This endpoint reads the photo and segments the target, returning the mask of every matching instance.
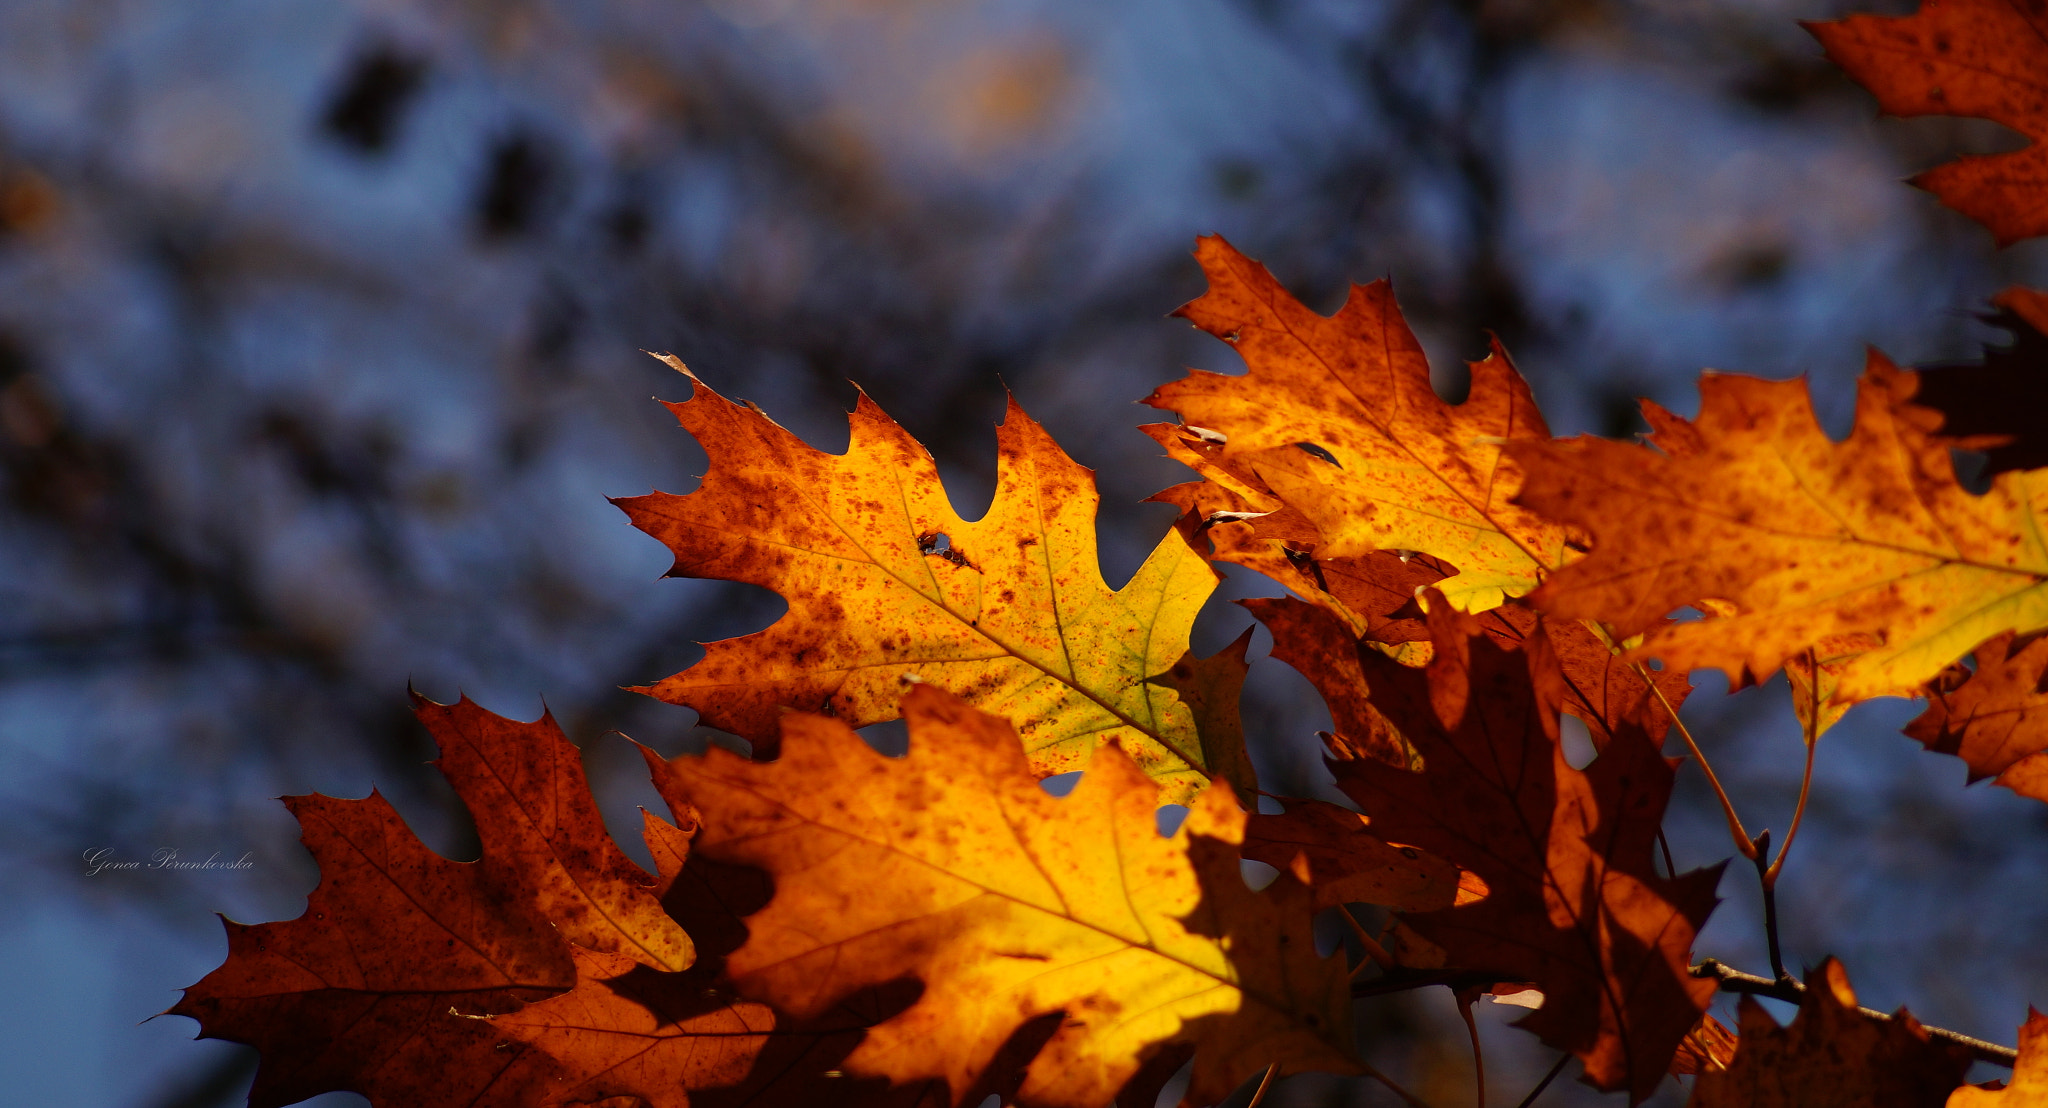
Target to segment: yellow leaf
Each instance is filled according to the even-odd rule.
[[[1105,745],[1076,789],[1064,799],[1049,796],[1029,774],[1009,725],[929,686],[919,685],[904,700],[912,744],[905,759],[881,757],[838,721],[811,715],[786,716],[780,760],[763,765],[718,749],[669,763],[663,793],[685,797],[705,818],[694,848],[704,858],[765,868],[775,880],[774,900],[747,920],[749,939],[727,962],[740,990],[802,1020],[826,1011],[854,990],[907,976],[921,978],[925,989],[914,1006],[874,1027],[845,1063],[848,1071],[906,1082],[941,1077],[959,1097],[980,1082],[998,1051],[1021,1030],[1045,1035],[1016,1096],[1020,1104],[1096,1108],[1109,1103],[1149,1059],[1182,1043],[1196,1048],[1190,1103],[1212,1103],[1272,1063],[1284,1074],[1312,1069],[1352,1073],[1349,988],[1341,957],[1315,954],[1308,891],[1288,875],[1255,894],[1238,873],[1246,817],[1222,781],[1200,795],[1177,835],[1163,838],[1154,826],[1159,792],[1118,749]]]
[[[1553,615],[1605,621],[1623,637],[1648,632],[1631,658],[1659,657],[1675,668],[1720,667],[1740,686],[1765,679],[1801,651],[1841,644],[1839,636],[1870,635],[1878,644],[1848,659],[1834,659],[1834,703],[1848,703],[1883,695],[1910,695],[1945,666],[1997,633],[2048,627],[2048,471],[2001,473],[1982,497],[1957,484],[1938,413],[1911,404],[1918,379],[1873,351],[1859,390],[1855,430],[1845,442],[1832,443],[1817,424],[1804,381],[1768,381],[1733,375],[1703,376],[1701,415],[1690,423],[1645,402],[1656,432],[1649,447],[1588,438],[1510,447],[1530,474],[1519,501],[1592,534],[1593,552],[1549,578],[1530,600]],[[1658,626],[1666,613],[1711,597],[1730,615]]]
[[[708,453],[712,465],[699,490],[683,496],[658,493],[617,501],[637,526],[666,543],[677,556],[671,575],[740,581],[773,589],[788,601],[789,613],[762,632],[711,644],[697,665],[639,691],[699,710],[706,724],[770,745],[786,709],[827,713],[855,727],[896,718],[903,677],[916,677],[1019,721],[1033,770],[1043,776],[1081,769],[1100,739],[1113,740],[1166,787],[1168,802],[1185,802],[1211,775],[1193,714],[1171,686],[1148,682],[1182,660],[1195,615],[1217,584],[1216,572],[1170,533],[1121,591],[1109,590],[1096,557],[1094,474],[1073,462],[1013,401],[1000,429],[996,494],[987,516],[969,523],[953,512],[929,453],[863,395],[851,417],[851,442],[845,455],[815,450],[756,410],[721,397],[693,377],[692,399],[668,406]]]

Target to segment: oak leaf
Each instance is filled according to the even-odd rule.
[[[1681,1042],[1672,1064],[1671,1073],[1678,1077],[1725,1070],[1733,1059],[1739,1040],[1735,1033],[1722,1024],[1710,1014],[1704,1014],[1697,1025]]]
[[[1557,728],[1566,689],[1547,636],[1539,629],[1521,648],[1507,647],[1446,604],[1432,604],[1428,617],[1435,650],[1426,672],[1368,653],[1359,654],[1372,702],[1412,744],[1423,764],[1417,771],[1370,759],[1329,762],[1341,789],[1359,805],[1376,834],[1429,851],[1478,876],[1488,893],[1476,902],[1402,917],[1408,929],[1442,952],[1443,967],[1536,986],[1543,1005],[1517,1024],[1583,1059],[1587,1081],[1604,1090],[1627,1089],[1636,1102],[1651,1095],[1716,989],[1688,972],[1691,942],[1713,906],[1719,867],[1667,878],[1653,872],[1652,849],[1675,775],[1638,721],[1619,719],[1606,746],[1583,771],[1566,763]]]
[[[1154,824],[1159,791],[1118,748],[1105,744],[1071,794],[1054,799],[1036,783],[1008,724],[922,683],[903,699],[911,749],[904,759],[885,759],[836,719],[794,714],[785,718],[779,761],[762,765],[718,749],[670,763],[673,784],[705,817],[701,856],[766,869],[775,881],[775,899],[746,921],[750,938],[727,962],[739,990],[801,1020],[825,1012],[851,991],[911,974],[925,983],[916,1005],[873,1028],[845,1062],[847,1071],[907,1082],[941,1077],[960,1103],[1012,1036],[1055,1019],[1015,1094],[1017,1104],[1096,1108],[1111,1101],[1161,1050],[1196,1047],[1189,1103],[1211,1103],[1266,1066],[1358,1072],[1349,1055],[1349,993],[1340,958],[1315,955],[1307,891],[1286,874],[1259,894],[1246,889],[1237,867],[1245,817],[1224,783],[1201,794],[1175,837],[1161,837]]]
[[[2048,1017],[2030,1007],[2027,1021],[2018,1032],[2018,1058],[2013,1067],[2012,1081],[2002,1086],[1962,1086],[1951,1093],[1945,1108],[2048,1108]]]
[[[1991,326],[2008,331],[2012,341],[1998,345],[1987,344],[1981,361],[1916,366],[1921,381],[1914,402],[1944,413],[1943,434],[1979,441],[1986,456],[1984,475],[2048,467],[2048,428],[2038,414],[2048,410],[2048,293],[2018,286],[2007,288],[1992,298],[1994,312],[1978,317]]]
[[[1889,1019],[1861,1010],[1841,963],[1831,958],[1809,973],[1802,1006],[1790,1026],[1780,1027],[1754,998],[1744,997],[1739,1006],[1737,1050],[1725,1069],[1699,1073],[1689,1105],[1699,1108],[1938,1108],[1960,1083],[1971,1061],[1967,1048],[1935,1040],[1903,1009]]]
[[[1282,813],[1249,815],[1241,854],[1288,871],[1311,889],[1315,911],[1351,903],[1373,904],[1405,911],[1426,911],[1443,908],[1483,894],[1461,889],[1459,869],[1417,848],[1388,842],[1372,834],[1360,813],[1324,801],[1291,799]]]
[[[263,1055],[250,1097],[252,1108],[271,1108],[337,1089],[359,1092],[381,1107],[449,1103],[538,1104],[561,1075],[544,1054],[505,1044],[486,1022],[461,1017],[503,1014],[575,985],[570,942],[660,970],[682,970],[695,958],[690,937],[663,911],[647,876],[622,854],[606,833],[573,748],[550,717],[526,724],[495,716],[467,700],[444,706],[420,698],[415,709],[442,749],[436,764],[473,815],[483,852],[477,863],[450,862],[424,847],[380,794],[352,801],[316,795],[286,798],[323,877],[299,920],[249,926],[227,921],[229,959],[190,989],[171,1012],[199,1020],[203,1035],[254,1045]]]
[[[1505,443],[1548,440],[1549,433],[1526,384],[1497,343],[1488,359],[1473,363],[1470,395],[1463,404],[1449,405],[1433,391],[1423,350],[1402,318],[1387,280],[1355,287],[1338,315],[1325,317],[1301,305],[1263,267],[1239,253],[1218,235],[1199,239],[1196,256],[1211,284],[1207,292],[1175,313],[1234,346],[1250,368],[1242,377],[1199,371],[1157,389],[1144,403],[1176,412],[1191,431],[1213,437],[1228,465],[1197,466],[1207,479],[1228,484],[1230,467],[1255,474],[1260,487],[1302,516],[1320,535],[1319,557],[1341,558],[1378,550],[1420,551],[1457,568],[1442,590],[1460,609],[1479,611],[1526,592],[1565,558],[1564,530],[1510,501],[1520,483],[1520,469],[1502,450]]]
[[[982,519],[968,523],[953,512],[930,454],[863,394],[850,417],[851,441],[844,455],[815,450],[753,408],[726,400],[692,376],[693,397],[668,407],[710,455],[710,470],[697,490],[682,497],[660,492],[616,501],[636,526],[666,543],[677,556],[669,575],[739,581],[773,589],[789,603],[789,612],[762,632],[710,644],[698,664],[639,691],[698,710],[705,724],[771,745],[785,710],[826,712],[856,727],[896,718],[901,677],[914,676],[1019,720],[1033,769],[1043,777],[1082,768],[1100,738],[1115,740],[1180,803],[1194,796],[1210,776],[1192,711],[1172,688],[1148,681],[1182,660],[1195,615],[1219,578],[1181,539],[1169,534],[1121,591],[1107,588],[1097,559],[1094,480],[1013,402],[998,435],[999,461],[993,505]]]
[[[1917,14],[1895,17],[1859,15],[1839,21],[1804,24],[1824,45],[1829,57],[1874,94],[1884,111],[1899,116],[1941,115],[1982,117],[2018,130],[2033,141],[2024,149],[2002,154],[1967,156],[1914,177],[1912,183],[1935,193],[1945,204],[1990,228],[2000,246],[2048,231],[2048,96],[2041,74],[2048,71],[2048,8],[2014,0],[1924,0]]]
[[[1976,647],[1974,672],[1956,688],[1932,688],[1927,709],[1906,726],[1905,733],[1935,752],[1954,755],[1967,763],[1971,782],[1988,777],[2022,795],[2048,802],[2048,636],[2037,636],[2021,642],[2008,632]]]
[[[1519,501],[1593,535],[1592,553],[1551,576],[1530,601],[1554,616],[1602,621],[1623,636],[1647,634],[1631,658],[1662,658],[1669,668],[1722,668],[1739,687],[1766,678],[1794,656],[1840,635],[1872,635],[1882,644],[1840,662],[1832,702],[1847,703],[1882,695],[1910,695],[1952,661],[1995,633],[2048,627],[2048,472],[2001,473],[1984,496],[1971,495],[1955,480],[1950,441],[1936,434],[1939,415],[1912,403],[1917,378],[1873,351],[1858,391],[1855,428],[1846,442],[1831,442],[1816,421],[1805,383],[1709,373],[1701,379],[1701,414],[1691,422],[1644,402],[1655,432],[1647,446],[1589,438],[1509,447],[1530,473]],[[1718,602],[1732,615],[1677,623],[1663,621],[1667,613],[1704,600]]]
[[[768,890],[754,871],[730,871],[688,859],[697,813],[671,805],[688,832],[647,813],[645,838],[657,861],[663,903],[698,939],[698,961],[682,972],[656,971],[623,956],[571,947],[578,973],[575,989],[492,1019],[493,1030],[543,1051],[555,1064],[556,1076],[548,1085],[546,1105],[590,1104],[621,1096],[653,1108],[713,1108],[831,1103],[850,1108],[944,1108],[950,1101],[942,1084],[891,1086],[884,1082],[846,1078],[837,1067],[870,1025],[894,1012],[864,1010],[858,999],[803,1024],[782,1019],[769,1007],[737,998],[724,978],[724,957],[745,940],[745,931],[736,914],[765,904]],[[643,748],[660,784],[666,765]]]

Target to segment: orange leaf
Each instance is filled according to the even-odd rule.
[[[1946,1102],[1948,1108],[2048,1108],[2048,1017],[2030,1007],[2027,1022],[2018,1030],[2019,1056],[2013,1068],[2013,1078],[2008,1086],[1964,1086],[1955,1090]]]
[[[1016,1095],[1018,1104],[1099,1108],[1133,1080],[1146,1060],[1181,1043],[1197,1048],[1190,1102],[1210,1104],[1274,1061],[1283,1073],[1311,1069],[1357,1072],[1349,1056],[1349,994],[1340,958],[1315,955],[1307,891],[1285,874],[1262,894],[1247,890],[1237,869],[1245,816],[1221,782],[1197,798],[1181,830],[1169,840],[1155,830],[1159,791],[1122,752],[1105,744],[1072,794],[1053,799],[1033,779],[1009,725],[925,684],[904,697],[911,747],[905,759],[884,758],[838,721],[806,714],[785,717],[780,761],[762,765],[718,749],[670,763],[672,787],[704,813],[701,856],[763,868],[775,879],[775,899],[747,920],[749,939],[728,961],[740,990],[800,1019],[814,1018],[855,990],[912,975],[925,983],[916,1005],[875,1027],[846,1061],[847,1070],[903,1082],[942,1077],[958,1102],[982,1081],[1003,1045],[1022,1033],[1043,1036]]]
[[[2021,644],[2008,632],[1976,647],[1976,671],[1956,689],[1931,691],[1929,707],[1905,728],[1906,734],[1922,742],[1930,751],[1958,756],[1967,764],[1972,782],[1988,777],[2022,795],[2048,802],[2048,636],[2032,638]]]
[[[1473,364],[1471,392],[1464,404],[1448,405],[1434,392],[1422,349],[1398,312],[1388,281],[1356,287],[1337,316],[1323,317],[1300,304],[1263,268],[1216,235],[1200,239],[1196,255],[1210,281],[1209,291],[1176,312],[1237,348],[1251,369],[1244,377],[1196,371],[1155,391],[1144,403],[1177,412],[1191,429],[1220,437],[1220,461],[1196,467],[1213,482],[1244,487],[1248,475],[1320,532],[1319,558],[1343,558],[1388,549],[1419,551],[1457,567],[1443,591],[1461,610],[1482,610],[1533,588],[1542,572],[1562,563],[1564,531],[1510,501],[1520,482],[1519,468],[1502,451],[1507,442],[1548,440],[1549,434],[1525,383],[1496,343],[1492,356]]]
[[[2041,78],[2048,69],[2048,8],[2009,0],[1925,0],[1917,14],[1899,17],[1860,15],[1839,21],[1804,24],[1825,46],[1828,56],[1875,95],[1884,111],[1897,116],[1942,115],[1980,117],[2012,127],[2034,140],[2025,149],[2010,153],[1966,157],[1916,176],[1912,182],[1935,193],[1945,204],[1990,228],[2001,247],[2048,230],[2048,87]]]
[[[1691,423],[1644,402],[1656,432],[1649,447],[1589,438],[1510,447],[1530,472],[1519,501],[1593,534],[1593,552],[1552,576],[1530,601],[1552,615],[1603,621],[1624,636],[1648,633],[1631,657],[1660,657],[1672,668],[1722,668],[1739,686],[1765,679],[1793,656],[1837,636],[1869,634],[1882,644],[1841,663],[1832,702],[1847,703],[1882,695],[1913,695],[1926,679],[1994,633],[2048,627],[2048,472],[2002,473],[1985,496],[1972,496],[1955,481],[1948,441],[1936,436],[1937,414],[1911,403],[1917,379],[1873,351],[1859,389],[1855,430],[1846,442],[1832,443],[1817,424],[1804,383],[1712,374],[1701,378],[1701,414]],[[1704,601],[1728,601],[1730,616],[1659,625],[1667,612]]]
[[[1443,951],[1445,967],[1533,985],[1545,996],[1541,1007],[1517,1024],[1583,1059],[1588,1081],[1605,1090],[1626,1089],[1637,1102],[1652,1093],[1716,988],[1688,973],[1691,940],[1713,906],[1719,867],[1667,879],[1654,874],[1651,855],[1674,774],[1639,724],[1621,719],[1606,747],[1583,772],[1569,767],[1558,742],[1559,709],[1566,690],[1548,639],[1539,629],[1522,649],[1504,647],[1472,618],[1436,603],[1428,616],[1436,654],[1424,673],[1363,651],[1360,655],[1373,704],[1406,735],[1423,761],[1419,772],[1368,759],[1330,762],[1340,787],[1359,804],[1377,834],[1430,851],[1477,875],[1488,894],[1475,903],[1403,917],[1411,931]]]
[[[1755,999],[1746,996],[1739,1005],[1737,1050],[1727,1069],[1698,1075],[1691,1104],[1701,1108],[1936,1108],[1960,1083],[1971,1061],[1967,1048],[1932,1040],[1915,1019],[1903,1009],[1889,1020],[1859,1011],[1856,996],[1840,963],[1831,958],[1808,974],[1806,996],[1791,1025],[1781,1028]]]
[[[248,926],[226,921],[230,950],[226,963],[188,990],[171,1012],[200,1020],[202,1035],[255,1045],[263,1055],[250,1104],[267,1108],[334,1090],[358,1091],[380,1106],[475,1102],[488,1090],[494,1104],[534,1101],[559,1076],[543,1054],[502,1045],[487,1023],[460,1017],[504,1013],[575,985],[569,942],[662,970],[682,970],[695,958],[690,939],[662,909],[646,876],[621,853],[603,828],[575,749],[550,717],[524,724],[490,714],[468,700],[444,706],[419,698],[416,711],[442,748],[437,765],[473,815],[484,855],[477,863],[450,862],[421,845],[381,795],[351,801],[315,795],[287,799],[323,876],[299,920]]]
[[[548,1089],[547,1105],[599,1103],[610,1097],[632,1097],[652,1108],[703,1108],[830,1103],[847,1108],[946,1108],[950,1101],[943,1084],[891,1086],[884,1082],[846,1078],[837,1069],[869,1025],[903,1007],[905,1000],[877,1013],[849,1003],[806,1023],[791,1024],[763,1005],[737,999],[723,976],[725,958],[746,936],[735,912],[759,908],[768,894],[756,871],[724,868],[687,858],[690,834],[648,813],[645,836],[659,863],[664,905],[698,937],[699,961],[681,973],[657,972],[621,956],[571,947],[578,973],[575,989],[491,1020],[493,1028],[550,1056],[559,1073]],[[667,767],[643,748],[660,781]]]
[[[990,513],[971,524],[953,513],[929,453],[863,395],[851,416],[851,443],[843,456],[816,451],[754,409],[727,401],[693,377],[692,399],[668,406],[712,459],[701,488],[683,497],[660,492],[617,501],[637,526],[665,542],[677,555],[671,575],[740,581],[773,589],[789,602],[789,613],[764,631],[708,645],[703,661],[642,691],[699,710],[705,723],[771,745],[784,710],[824,711],[856,727],[896,718],[901,676],[912,675],[1020,720],[1034,772],[1050,775],[1082,768],[1099,738],[1110,737],[1166,787],[1170,802],[1190,799],[1209,779],[1194,715],[1170,686],[1147,682],[1182,660],[1196,613],[1216,584],[1215,571],[1170,534],[1122,590],[1110,591],[1097,561],[1094,480],[1013,403],[1000,430],[997,487]]]

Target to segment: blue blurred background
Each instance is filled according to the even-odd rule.
[[[1867,344],[1908,363],[1967,358],[1997,336],[1972,314],[2006,283],[2048,283],[2048,250],[1993,250],[1988,235],[1899,180],[1955,152],[2016,148],[2018,136],[1984,122],[1881,119],[1794,22],[1841,13],[1831,0],[609,0],[215,0],[7,0],[0,4],[0,1002],[0,1101],[161,1108],[240,1104],[254,1057],[159,1012],[225,955],[216,910],[243,922],[296,917],[317,877],[276,795],[385,791],[435,849],[473,858],[473,835],[407,709],[406,686],[530,719],[545,701],[582,747],[611,825],[638,856],[636,805],[657,803],[617,729],[672,755],[707,741],[690,712],[618,691],[692,663],[699,642],[765,626],[782,602],[748,587],[658,580],[669,558],[603,498],[692,487],[704,458],[649,396],[682,397],[685,384],[637,350],[667,350],[824,448],[841,448],[855,380],[933,449],[966,515],[986,504],[1005,387],[1102,481],[1106,572],[1121,582],[1171,520],[1143,497],[1186,476],[1132,428],[1153,414],[1130,403],[1188,367],[1240,369],[1230,351],[1164,314],[1202,290],[1192,239],[1221,231],[1318,310],[1335,310],[1349,282],[1390,275],[1451,396],[1492,329],[1516,356],[1558,432],[1633,433],[1638,394],[1689,413],[1700,368],[1811,377],[1837,435]],[[2048,1004],[2048,809],[1981,786],[1896,733],[1912,704],[1865,706],[1823,743],[1817,804],[1785,877],[1788,958],[1843,957],[1866,1002],[2009,1043],[2029,1001]],[[1704,687],[1688,710],[1752,823],[1783,828],[1802,753],[1780,683],[1730,699]],[[1361,1009],[1374,1060],[1437,1104],[1470,1103],[1468,1051],[1449,998],[1426,993]],[[1327,718],[1292,670],[1259,663],[1245,707],[1268,789],[1328,795],[1312,734]],[[1732,871],[1700,952],[1763,969],[1754,881]],[[1496,1102],[1517,1101],[1551,1058],[1491,1010],[1483,1023]],[[1688,772],[1672,827],[1682,866],[1729,854],[1717,812]],[[84,855],[249,858],[242,871],[86,873]],[[1279,1104],[1385,1104],[1383,1089],[1300,1078],[1278,1089]],[[1250,620],[1225,604],[1201,622],[1198,648],[1216,650]],[[1226,595],[1272,595],[1273,585],[1236,572]],[[1545,1103],[1594,1099],[1563,1085]]]

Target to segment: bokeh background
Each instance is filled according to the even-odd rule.
[[[704,457],[649,396],[682,397],[685,383],[638,350],[667,350],[824,448],[841,448],[855,381],[934,451],[964,511],[986,504],[1006,388],[1101,480],[1105,570],[1118,583],[1170,524],[1170,510],[1138,501],[1185,476],[1132,428],[1152,415],[1131,403],[1187,367],[1241,369],[1228,349],[1164,315],[1204,287],[1189,253],[1195,235],[1221,231],[1317,309],[1335,310],[1349,282],[1389,275],[1453,397],[1491,329],[1514,353],[1559,432],[1633,433],[1638,394],[1690,413],[1699,368],[1810,378],[1838,435],[1867,344],[1910,363],[1967,358],[1998,337],[1974,313],[2006,283],[2048,283],[2048,251],[2007,249],[1899,179],[1956,152],[2016,148],[2019,137],[1984,122],[1882,119],[1794,21],[1841,14],[1833,0],[453,0],[4,0],[0,17],[0,1101],[156,1108],[240,1104],[255,1059],[159,1012],[225,955],[216,910],[243,922],[296,917],[317,878],[277,795],[384,791],[435,849],[473,858],[474,838],[407,709],[406,686],[530,719],[546,703],[583,748],[609,820],[637,855],[635,805],[657,803],[619,730],[672,755],[706,742],[691,713],[618,690],[688,666],[704,641],[760,628],[781,612],[779,598],[744,586],[658,580],[669,559],[604,498],[693,487]],[[1913,704],[1865,706],[1823,742],[1816,804],[1785,878],[1785,944],[1795,965],[1839,954],[1869,1003],[2009,1043],[2028,1001],[2048,1004],[2048,809],[1981,786],[1896,733]],[[1730,698],[1708,678],[1688,711],[1753,826],[1784,826],[1802,750],[1780,684]],[[1468,1052],[1449,997],[1430,992],[1361,1008],[1372,1059],[1438,1105],[1470,1103]],[[1268,789],[1327,794],[1312,735],[1325,719],[1304,681],[1261,661],[1245,706]],[[1764,968],[1753,879],[1732,871],[1700,952]],[[1494,1103],[1515,1104],[1554,1057],[1481,1006]],[[1729,854],[1718,815],[1688,771],[1672,827],[1682,866]],[[167,847],[184,859],[249,857],[247,870],[86,874],[86,851],[143,859]],[[1277,1089],[1278,1104],[1391,1104],[1383,1089],[1302,1078]],[[1196,645],[1216,650],[1250,620],[1218,604]],[[1272,595],[1271,584],[1234,572],[1227,596]],[[1543,1103],[1596,1100],[1566,1080]]]

